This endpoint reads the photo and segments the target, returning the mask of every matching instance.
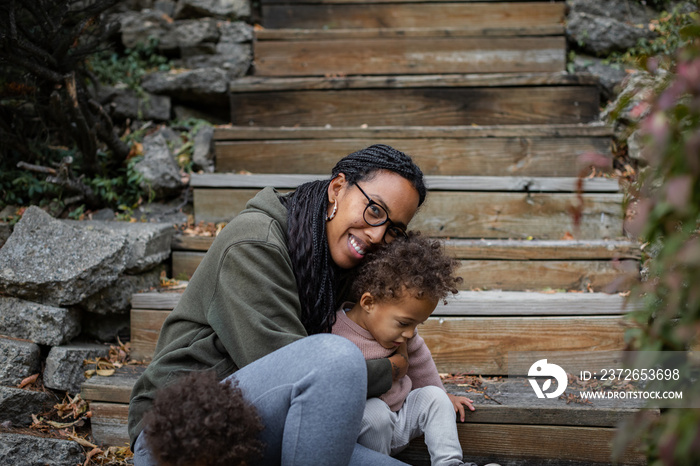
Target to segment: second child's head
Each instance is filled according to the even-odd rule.
[[[454,275],[460,262],[445,254],[441,241],[424,237],[417,233],[410,232],[407,239],[399,239],[371,253],[357,270],[352,287],[352,296],[356,303],[354,310],[362,326],[370,332],[375,340],[387,349],[395,348],[415,334],[416,327],[431,315],[440,300],[444,300],[448,295],[457,293],[457,286],[463,279]]]

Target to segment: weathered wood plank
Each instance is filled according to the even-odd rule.
[[[586,194],[582,196],[584,204],[580,228],[576,233],[569,211],[580,202],[575,194],[520,193],[478,193],[433,192],[411,223],[411,229],[420,230],[431,236],[459,238],[525,238],[529,236],[539,239],[560,239],[570,232],[578,239],[616,238],[622,235],[622,194]],[[246,202],[256,194],[254,190],[204,189],[194,189],[195,221],[214,222],[228,221],[244,208]]]
[[[637,259],[641,257],[640,245],[636,242],[621,240],[592,240],[586,241],[564,240],[470,240],[466,239],[456,240],[449,239],[444,241],[445,247],[448,253],[459,259],[551,260],[622,259]],[[178,251],[207,251],[216,237],[175,235],[172,242],[172,249]]]
[[[531,261],[505,260],[463,260],[457,272],[464,280],[459,289],[465,290],[474,289],[498,289],[506,291],[516,291],[554,289],[585,291],[589,289],[608,292],[625,291],[625,282],[617,281],[638,268],[636,261],[623,261],[616,263],[609,261],[559,261],[545,260]],[[204,256],[203,252],[176,251],[172,253],[173,267],[173,275],[177,277],[184,275],[191,277]]]
[[[161,328],[165,319],[171,311],[157,310],[150,310],[136,309],[132,308],[131,313],[131,354],[133,358],[140,360],[153,358],[155,349]]]
[[[294,139],[218,141],[215,146],[218,172],[245,171],[253,173],[275,173],[279,174],[312,173],[327,175],[342,156],[377,143],[386,144],[408,153],[427,176],[493,176],[574,177],[579,175],[581,168],[577,163],[578,155],[589,152],[610,154],[610,137],[538,137],[534,136],[462,138],[396,139],[377,134],[378,136],[359,139]]]
[[[347,4],[370,4],[393,3],[399,3],[395,0],[261,0],[260,4],[280,4],[285,5],[302,3],[307,4],[332,4],[336,3]],[[467,4],[474,3],[501,2],[504,0],[449,0],[453,3],[463,3]],[[401,0],[400,3],[430,3],[434,2],[439,3],[444,3],[446,0]],[[532,0],[514,0],[512,1],[532,2]],[[552,2],[562,1],[564,0],[552,0]]]
[[[459,288],[464,290],[473,289],[490,289],[508,291],[518,291],[552,289],[588,291],[589,290],[611,292],[626,291],[629,285],[623,282],[623,278],[638,270],[637,261],[622,261],[618,264],[608,261],[545,261],[463,260],[457,272],[464,280]],[[629,278],[637,277],[638,273]]]
[[[96,443],[103,446],[121,446],[129,445],[128,426],[128,416],[129,404],[94,402],[90,402],[90,410],[92,411],[91,424],[92,435]]]
[[[399,3],[390,5],[382,4],[338,4],[316,5],[307,4],[281,5],[262,5],[262,25],[267,28],[300,28],[304,29],[319,28],[333,29],[342,28],[390,28],[413,27],[458,27],[466,25],[479,25],[483,27],[527,27],[533,25],[556,25],[561,23],[564,18],[564,5],[560,3],[541,2],[519,3],[475,3],[468,4],[450,3],[427,3],[421,4]]]
[[[106,401],[116,403],[129,403],[131,390],[136,379],[142,374],[146,367],[141,365],[128,365],[120,368],[111,376],[105,377],[95,375],[83,383],[81,387],[81,396],[84,400],[93,401]]]
[[[481,176],[439,176],[429,175],[424,178],[428,190],[443,191],[511,191],[534,192],[576,192],[579,180],[582,192],[609,192],[614,193],[619,191],[619,182],[615,179],[604,178],[546,177]],[[194,188],[263,188],[269,186],[277,188],[295,188],[304,183],[317,180],[328,179],[329,175],[313,174],[251,174],[214,173],[210,174],[191,174],[190,185]]]
[[[440,88],[500,87],[565,86],[586,86],[597,87],[598,77],[584,73],[572,74],[561,72],[559,73],[519,73],[423,75],[375,76],[300,77],[287,77],[283,78],[250,76],[239,78],[229,83],[229,89],[231,93],[315,90],[381,89]],[[398,126],[402,124],[391,122],[381,126]],[[570,122],[558,121],[554,124],[568,124]],[[410,123],[415,126],[422,123]],[[501,125],[497,122],[492,125]]]
[[[619,316],[578,316],[574,317],[432,317],[421,326],[419,331],[430,349],[440,372],[466,372],[493,375],[508,375],[508,353],[516,351],[572,351],[587,352],[591,354],[577,358],[584,364],[599,362],[597,352],[622,350],[624,346],[625,321]],[[169,311],[132,310],[132,352],[138,348],[140,358],[152,357],[160,330]]]
[[[483,464],[496,461],[502,466],[540,465],[555,466],[579,466],[608,465],[612,463],[612,444],[616,430],[611,428],[492,424],[458,424],[458,431],[465,459]],[[431,463],[425,446],[420,437],[412,441],[409,448],[396,457],[415,466],[427,466]],[[646,460],[639,447],[630,447],[615,464],[622,465],[645,465]]]
[[[333,126],[388,125],[468,125],[570,123],[584,123],[594,120],[598,114],[598,89],[591,86],[548,86],[535,89],[522,87],[488,88],[424,88],[402,89],[348,89],[340,91],[288,91],[235,93],[231,94],[232,123],[236,125],[248,124],[262,126],[315,126],[329,124]]]
[[[258,41],[255,46],[255,76],[322,76],[330,74],[363,75],[387,75],[449,73],[505,73],[528,72],[556,72],[565,70],[566,52],[565,37],[554,37],[478,38],[466,37],[430,38],[359,38],[330,40],[322,38],[308,40]]]
[[[456,295],[450,298],[447,305],[439,305],[433,314],[435,316],[509,316],[601,315],[620,315],[635,309],[635,304],[626,302],[625,298],[616,294],[592,293],[547,293],[525,292],[484,291],[480,292],[461,291]],[[133,308],[139,310],[155,309],[164,310],[172,310],[179,301],[182,293],[146,292],[133,294],[132,301]]]
[[[339,29],[267,29],[263,28],[255,31],[255,38],[258,42],[265,41],[304,40],[327,40],[381,38],[412,38],[423,37],[427,38],[450,37],[513,37],[562,36],[566,30],[563,25],[547,24],[549,25],[534,25],[526,27],[498,27],[482,28],[478,26],[450,27],[385,28]]]
[[[339,139],[408,139],[415,141],[431,138],[444,139],[474,139],[467,142],[470,146],[485,138],[537,138],[555,138],[562,143],[561,138],[605,138],[609,141],[613,134],[613,129],[609,126],[598,123],[584,124],[511,125],[477,126],[401,126],[345,127],[257,127],[228,125],[214,127],[214,139],[218,141],[241,140],[287,140],[322,139],[326,140]],[[604,152],[609,152],[609,147],[605,146]],[[350,152],[342,151],[343,155]]]
[[[429,347],[440,372],[468,372],[476,374],[509,375],[509,352],[539,351],[544,352],[579,352],[578,361],[585,366],[599,362],[599,352],[623,350],[625,346],[624,333],[629,324],[620,316],[587,316],[579,317],[432,317],[418,329]],[[527,375],[527,367],[523,367],[521,375]]]

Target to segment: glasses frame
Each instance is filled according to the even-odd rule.
[[[360,187],[358,183],[354,184],[366,198],[368,203],[363,212],[363,220],[370,226],[381,226],[388,223],[389,225],[385,231],[382,239],[384,243],[389,243],[386,239],[387,233],[391,230],[397,231],[399,234],[395,236],[395,239],[408,237],[406,230],[395,223],[391,220],[385,207],[375,201]],[[366,215],[367,211],[373,204],[383,211],[386,217],[385,220],[378,223],[373,223],[367,220]]]

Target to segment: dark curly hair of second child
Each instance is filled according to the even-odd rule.
[[[458,293],[457,286],[462,282],[462,278],[454,276],[460,262],[446,254],[442,243],[438,240],[422,236],[419,232],[409,232],[407,238],[397,240],[368,254],[362,264],[356,269],[351,290],[352,298],[356,301],[367,291],[377,300],[384,301],[404,298],[406,292],[410,293],[412,297],[421,299],[426,298],[437,301],[444,300],[450,294]]]
[[[264,446],[257,436],[264,427],[254,407],[246,401],[240,388],[233,383],[220,383],[213,371],[189,373],[157,392],[152,408],[146,416],[146,441],[159,466],[227,466],[253,464],[262,454]]]

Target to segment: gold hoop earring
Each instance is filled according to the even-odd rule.
[[[326,217],[326,221],[328,221],[332,220],[335,216],[337,212],[337,208],[338,206],[337,201],[335,201],[333,202],[334,206],[332,212],[330,216],[327,215]]]

